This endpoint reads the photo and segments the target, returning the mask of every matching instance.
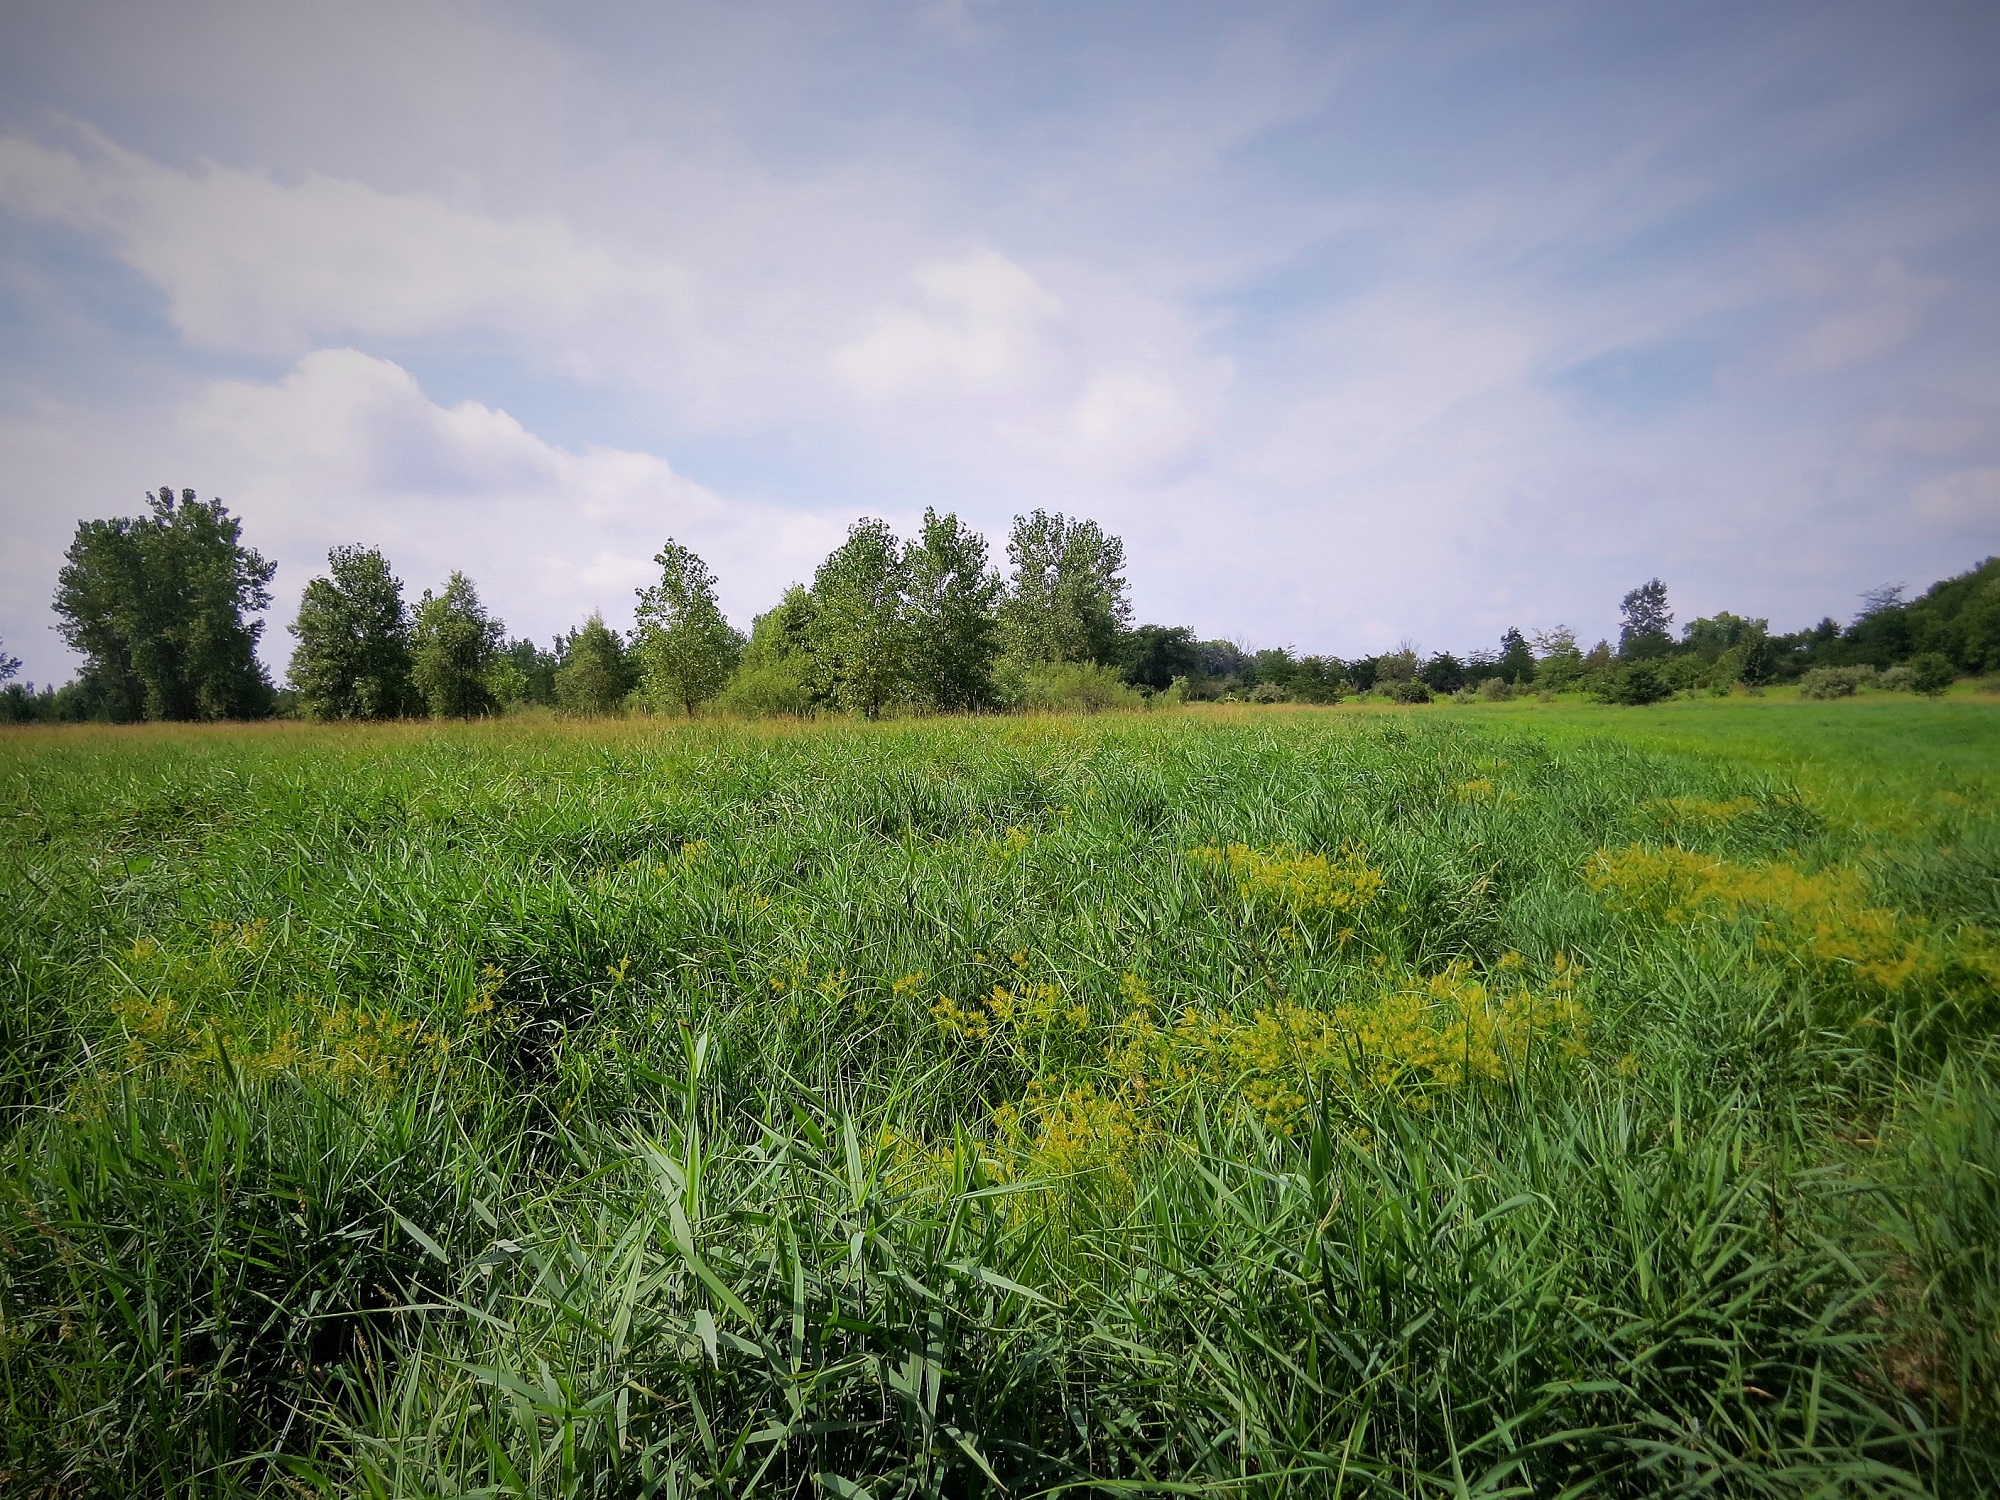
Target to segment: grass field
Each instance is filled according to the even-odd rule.
[[[1877,699],[1819,705],[1733,700],[1624,711],[1540,706],[1224,711],[797,727],[647,723],[20,731],[0,737],[7,801],[0,1343],[7,1493],[454,1495],[1205,1493],[1243,1495],[1992,1493],[2000,1472],[2000,704]]]

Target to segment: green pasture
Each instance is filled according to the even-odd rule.
[[[23,730],[0,734],[6,817],[0,1081],[0,1493],[225,1495],[1986,1494],[2000,1481],[2000,703],[1879,696],[1824,704],[1733,698],[1628,710],[1532,703],[753,725],[710,720]]]

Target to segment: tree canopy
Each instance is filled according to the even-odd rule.
[[[304,588],[297,618],[288,630],[298,640],[287,675],[297,693],[301,711],[313,718],[378,719],[399,716],[411,707],[411,624],[398,579],[380,550],[351,545],[334,547],[328,555],[329,575],[313,579]]]
[[[202,502],[190,488],[178,496],[164,486],[148,498],[148,515],[80,522],[61,571],[54,605],[62,638],[84,657],[87,686],[113,721],[255,718],[271,711],[272,688],[255,651],[263,624],[245,617],[268,606],[275,564],[240,543],[240,522],[217,500]]]
[[[744,640],[723,615],[717,599],[715,577],[699,555],[670,538],[654,560],[661,570],[660,582],[640,590],[634,652],[639,664],[646,696],[655,703],[677,707],[692,717],[697,707],[718,695],[740,662]]]
[[[486,714],[497,705],[488,678],[497,658],[505,627],[486,612],[471,581],[461,572],[454,571],[441,594],[426,591],[415,611],[412,679],[423,704],[435,718],[468,718]]]
[[[1015,519],[1008,549],[1013,574],[1002,615],[1007,653],[1026,663],[1085,662],[1112,664],[1117,661],[1121,635],[1131,619],[1122,539],[1108,534],[1096,523],[1038,509]]]

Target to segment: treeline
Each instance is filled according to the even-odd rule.
[[[1861,683],[1938,693],[1959,675],[2000,671],[2000,558],[1906,600],[1900,587],[1875,590],[1854,622],[1774,634],[1766,621],[1723,613],[1675,627],[1665,585],[1655,578],[1624,596],[1620,637],[1584,650],[1571,630],[1507,631],[1489,651],[1420,653],[1412,647],[1351,660],[1200,639],[1190,628],[1131,623],[1124,544],[1093,522],[1039,510],[1013,520],[1004,575],[988,556],[988,542],[953,515],[927,511],[918,535],[902,540],[882,520],[860,519],[806,585],[795,585],[743,635],[720,612],[714,575],[694,552],[670,539],[655,558],[658,580],[639,590],[635,629],[621,634],[596,614],[546,647],[510,636],[462,572],[410,603],[384,554],[369,546],[338,546],[302,594],[285,686],[271,683],[256,654],[274,566],[242,542],[239,523],[220,503],[161,488],[142,517],[80,523],[53,601],[62,635],[85,659],[76,680],[54,689],[9,682],[0,697],[0,717],[17,721],[235,720],[288,712],[319,719],[478,716],[531,705],[584,716],[636,711],[691,714],[709,704],[746,715],[1095,709],[1193,701],[1329,703],[1360,694],[1398,702],[1584,692],[1617,704],[1801,680],[1807,692],[1850,692]],[[20,666],[0,650],[0,682]]]

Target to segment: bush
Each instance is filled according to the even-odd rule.
[[[1882,671],[1877,677],[1875,685],[1878,689],[1886,691],[1905,692],[1914,691],[1914,673],[1908,663],[1901,663]]]
[[[1641,661],[1628,664],[1601,677],[1597,692],[1601,701],[1624,706],[1644,706],[1670,697],[1675,690],[1657,664],[1651,661]]]
[[[1942,653],[1928,652],[1916,656],[1907,664],[1912,688],[1917,692],[1934,697],[1943,694],[1949,687],[1957,675],[1950,661]]]
[[[1286,703],[1292,701],[1292,694],[1285,688],[1275,683],[1263,682],[1252,689],[1246,697],[1249,702],[1260,704]]]
[[[1515,695],[1513,687],[1506,679],[1499,677],[1489,677],[1480,683],[1477,690],[1478,699],[1489,702],[1509,702]]]
[[[1433,702],[1433,692],[1421,679],[1411,678],[1394,683],[1389,690],[1390,700],[1399,704],[1426,704]]]
[[[1876,668],[1870,666],[1852,666],[1848,667],[1821,667],[1810,669],[1799,680],[1799,693],[1802,698],[1824,700],[1853,696],[1861,686],[1875,686],[1877,678]]]
[[[1024,673],[1020,704],[1031,712],[1077,712],[1086,713],[1144,708],[1145,697],[1126,683],[1116,668],[1086,663],[1054,663],[1030,668]]]
[[[812,712],[811,696],[801,664],[791,658],[740,667],[714,701],[723,712],[750,717],[804,716]]]

